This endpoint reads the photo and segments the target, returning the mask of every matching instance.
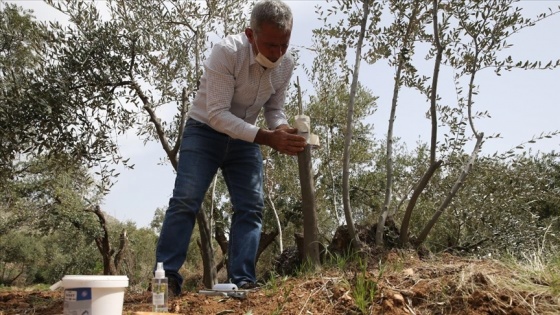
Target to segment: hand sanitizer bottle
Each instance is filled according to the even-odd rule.
[[[162,262],[158,262],[157,266],[152,283],[152,296],[153,312],[161,312],[168,313],[167,301],[168,303],[168,279],[165,275]]]

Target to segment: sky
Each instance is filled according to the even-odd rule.
[[[477,122],[477,128],[487,135],[500,133],[502,138],[488,140],[483,147],[483,154],[502,153],[530,140],[544,132],[560,131],[560,68],[553,71],[530,71],[516,70],[496,76],[492,70],[481,73],[477,78],[480,89],[475,105],[477,110],[487,110],[492,118]],[[131,132],[118,139],[121,152],[135,166],[133,170],[118,168],[120,175],[101,206],[104,211],[122,221],[132,221],[139,227],[148,227],[157,208],[165,208],[171,195],[175,176],[171,165],[159,163],[165,154],[159,143],[152,142],[145,144]],[[507,52],[518,60],[560,60],[560,13],[512,37],[509,42],[515,45]],[[428,108],[428,104],[412,92],[402,92],[397,111],[394,133],[404,141],[410,149],[414,148],[417,140],[429,141],[430,121],[423,118]],[[393,86],[394,70],[382,64],[361,66],[360,71],[360,81],[379,97],[377,112],[368,122],[373,124],[376,137],[383,138],[387,131]],[[287,2],[292,8],[294,16],[294,26],[290,46],[295,47],[308,47],[311,43],[311,30],[321,25],[315,18],[315,5],[324,5],[325,1],[292,0]],[[39,20],[62,19],[62,15],[39,0],[12,1],[25,8],[34,10],[34,14]],[[550,7],[559,8],[560,0],[526,0],[519,3],[527,17],[533,17]],[[440,94],[451,105],[456,96],[451,82],[453,73],[442,68]],[[535,151],[549,152],[553,150],[560,151],[560,136],[542,141],[527,147]],[[301,55],[302,63],[310,63],[312,56]],[[297,69],[293,78],[299,75],[301,80],[306,80],[301,70]],[[466,148],[467,153],[472,150],[472,146]]]

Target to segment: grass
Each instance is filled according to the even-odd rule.
[[[274,311],[270,314],[273,315],[279,315],[283,313],[284,306],[287,301],[289,301],[289,297],[292,292],[293,288],[293,286],[289,286],[286,290],[280,291],[283,292],[283,298],[281,299],[282,303],[278,303],[278,304]]]
[[[279,292],[280,288],[280,286],[289,278],[286,276],[282,277],[279,275],[275,273],[271,273],[269,278],[264,285],[264,289],[266,289],[266,291],[267,295],[271,295],[269,296],[275,295]]]
[[[544,279],[548,278],[548,282],[551,288],[551,292],[556,295],[560,295],[560,257],[558,257],[548,264],[544,274],[547,275]]]
[[[535,285],[542,289],[546,289],[555,295],[560,295],[560,254],[556,252],[552,254],[546,255],[540,251],[536,251],[536,252],[524,255],[524,259],[522,261],[513,263],[513,268],[517,269],[521,277],[526,278],[531,285]]]
[[[367,314],[380,314],[393,308],[406,308],[418,314],[455,314],[475,309],[490,314],[510,314],[514,311],[522,310],[529,314],[560,314],[560,254],[553,252],[545,255],[537,251],[518,261],[509,256],[502,259],[481,259],[474,257],[456,256],[449,254],[435,255],[430,258],[420,259],[412,254],[396,249],[383,258],[363,259],[357,256],[330,256],[319,270],[307,264],[301,267],[297,275],[288,277],[272,274],[263,285],[260,294],[254,294],[255,304],[250,306],[255,314],[267,304],[267,314],[279,315],[288,313],[305,314],[308,310],[318,314],[343,314],[348,312]],[[188,294],[181,302],[180,310],[189,310],[199,298],[194,294]],[[44,301],[29,292],[24,302],[41,305]],[[213,315],[223,302],[209,301],[214,304]],[[39,287],[31,287],[24,291],[38,291]],[[8,287],[0,287],[0,292],[13,289]],[[243,314],[252,314],[246,307]],[[199,308],[205,305],[196,304]],[[43,289],[48,290],[46,284]],[[228,309],[235,309],[230,305]]]
[[[367,261],[360,256],[359,253],[349,251],[342,255],[330,253],[326,253],[326,258],[323,267],[325,269],[333,268],[344,274],[348,272],[354,272],[354,277],[347,284],[357,308],[364,314],[369,314],[368,309],[378,296],[378,289],[377,280],[372,276],[371,271],[368,267]],[[303,265],[301,273],[298,277],[302,274],[313,274],[308,266]],[[380,263],[377,279],[379,279],[383,273],[385,266]],[[398,266],[393,266],[392,270],[403,269],[403,263],[400,261]]]
[[[369,306],[373,303],[376,297],[377,293],[377,282],[372,279],[369,272],[368,273],[367,263],[359,259],[358,264],[360,268],[355,277],[355,281],[353,290],[353,294],[357,308],[363,313],[367,315]]]

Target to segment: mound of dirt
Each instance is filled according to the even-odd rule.
[[[195,292],[187,292],[170,302],[170,312],[177,314],[375,314],[399,315],[404,314],[512,314],[516,315],[535,314],[560,314],[560,296],[553,294],[553,290],[544,283],[525,278],[498,261],[467,258],[444,254],[437,257],[422,259],[410,252],[393,250],[384,257],[381,263],[370,262],[367,267],[349,265],[324,268],[312,274],[301,274],[296,277],[279,277],[269,281],[259,291],[251,293],[246,300],[202,295]],[[14,290],[0,292],[0,315],[33,314],[58,315],[63,313],[62,292]],[[151,295],[147,292],[129,292],[125,293],[124,314],[128,315],[151,311]]]

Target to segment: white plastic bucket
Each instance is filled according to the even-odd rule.
[[[64,288],[64,315],[122,315],[125,289],[128,287],[128,276],[105,276],[83,275],[65,275],[62,280],[62,285]]]

